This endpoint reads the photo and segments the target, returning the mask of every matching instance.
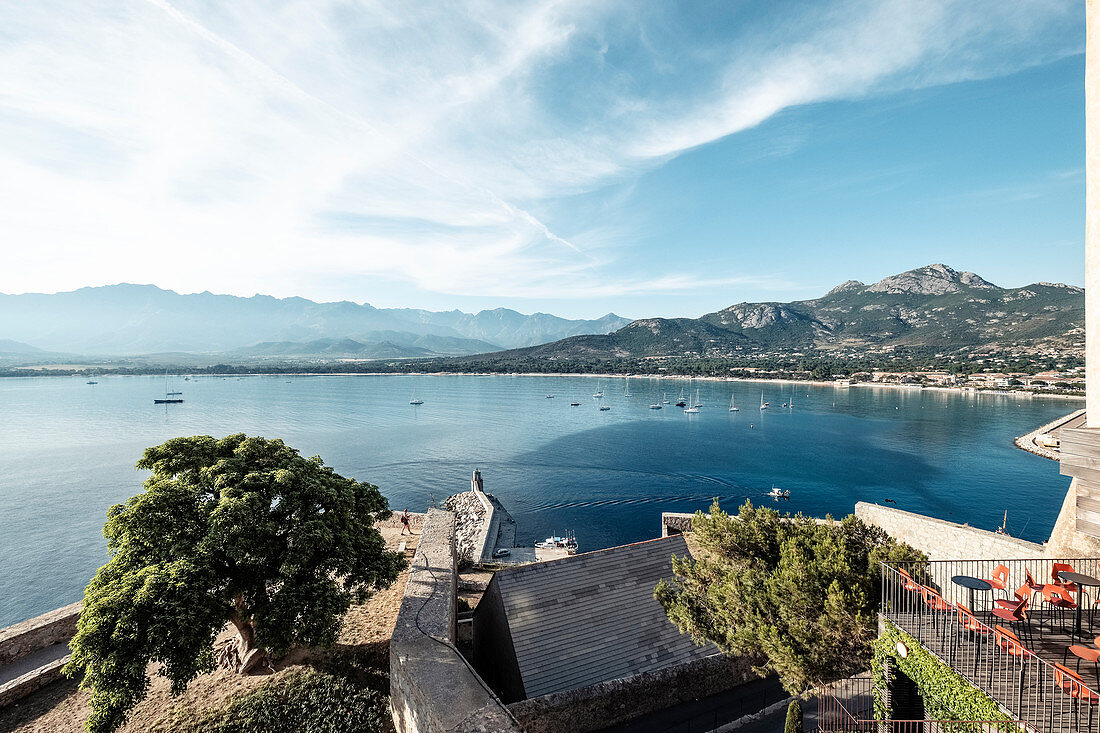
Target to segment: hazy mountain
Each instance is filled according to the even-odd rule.
[[[221,352],[263,342],[311,342],[323,339],[352,339],[363,344],[382,340],[436,354],[466,354],[547,342],[578,333],[611,331],[630,322],[612,314],[596,321],[568,320],[545,314],[524,315],[504,308],[470,315],[459,311],[437,312],[407,309],[380,309],[347,301],[322,303],[295,297],[281,299],[260,295],[247,298],[209,293],[183,295],[153,286],[121,284],[54,294],[0,295],[0,337],[24,342],[43,349],[97,355],[129,355],[168,351]],[[417,344],[418,337],[437,338]]]
[[[0,338],[0,355],[9,356],[14,356],[44,354],[44,350],[13,340]]]
[[[988,344],[1037,343],[1079,344],[1083,341],[1084,289],[1063,284],[1039,283],[1019,288],[1001,288],[970,272],[959,272],[939,263],[888,277],[870,286],[853,280],[843,283],[820,298],[788,303],[740,303],[696,319],[639,319],[611,334],[575,337],[530,348],[499,353],[499,358],[590,358],[699,355],[704,356],[734,355],[739,348],[794,349],[876,345],[923,345],[951,348]]]

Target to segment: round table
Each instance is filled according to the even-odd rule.
[[[974,591],[988,591],[992,590],[993,585],[986,580],[974,577],[961,575],[951,577],[953,584],[968,589],[968,605],[972,613],[974,612]]]
[[[1065,582],[1077,585],[1077,606],[1075,614],[1075,624],[1076,636],[1080,637],[1081,629],[1082,591],[1083,587],[1100,587],[1100,579],[1081,573],[1066,571],[1058,571],[1058,578]]]

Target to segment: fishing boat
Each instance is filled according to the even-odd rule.
[[[182,403],[183,399],[177,396],[183,394],[180,392],[169,392],[168,383],[168,371],[166,368],[165,377],[165,397],[162,399],[154,399],[154,404],[175,404]]]
[[[576,541],[575,536],[572,532],[568,532],[563,536],[551,536],[540,542],[535,542],[535,547],[539,549],[565,549],[569,555],[576,554],[578,546]]]
[[[696,404],[690,407],[686,407],[684,410],[684,414],[694,414],[700,412],[701,403],[699,403],[698,389],[697,391],[695,402]]]
[[[599,379],[597,383],[597,388],[596,392],[592,396],[596,399],[602,399],[604,395],[603,394]]]
[[[790,499],[790,491],[779,489],[773,486],[771,490],[767,495],[777,501]]]
[[[729,409],[730,413],[731,412],[739,411],[739,407],[735,406],[734,399],[734,394],[731,393],[731,399]]]

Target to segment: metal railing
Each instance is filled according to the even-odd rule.
[[[1100,733],[1100,665],[1083,661],[1066,650],[1072,644],[1093,650],[1091,634],[1093,599],[1085,585],[1069,588],[1071,598],[1080,604],[1051,604],[1044,601],[1043,585],[1055,583],[1053,562],[1065,565],[1069,570],[1091,576],[1098,576],[1096,558],[988,561],[984,560],[960,560],[918,563],[882,563],[881,614],[997,703],[1003,712],[1020,721],[1014,725],[1035,731],[1083,730]],[[967,588],[965,578],[995,579],[993,590]],[[1006,614],[1019,596],[1028,598],[1024,613]],[[1054,666],[1063,662],[1072,672]],[[904,655],[909,651],[899,646],[898,653]],[[1026,583],[1029,571],[1033,583]]]

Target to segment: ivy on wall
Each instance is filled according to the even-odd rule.
[[[952,668],[940,660],[913,638],[887,621],[884,630],[873,643],[874,662],[872,672],[876,689],[885,690],[889,682],[886,678],[887,661],[890,661],[916,684],[924,701],[926,718],[937,720],[968,720],[973,721],[1014,720],[1002,712],[996,702],[973,686]],[[886,708],[880,696],[876,695],[874,712],[878,719],[890,719],[892,711]],[[908,650],[907,657],[901,657],[896,650],[900,641]]]

